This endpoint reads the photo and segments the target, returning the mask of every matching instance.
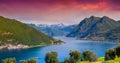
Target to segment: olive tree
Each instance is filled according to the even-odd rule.
[[[77,50],[73,51],[71,50],[69,54],[71,59],[75,59],[73,60],[78,61],[82,59],[82,53],[81,52]]]
[[[32,58],[28,60],[20,60],[20,63],[37,63],[36,59],[34,58]]]
[[[115,50],[113,49],[108,49],[105,54],[105,60],[114,60],[116,53],[115,55]]]
[[[97,61],[98,56],[94,53],[88,50],[84,51],[83,54],[84,60],[89,60],[90,62]]]
[[[36,59],[34,58],[27,60],[27,63],[37,63]]]
[[[2,62],[3,63],[16,63],[16,59],[14,58],[5,58],[7,59],[3,59]]]
[[[25,60],[20,60],[20,63],[27,63],[27,61]]]
[[[120,44],[115,48],[116,54],[119,58],[120,56]]]
[[[48,63],[59,63],[57,56],[58,56],[57,52],[50,52],[46,54],[45,58],[45,62]]]

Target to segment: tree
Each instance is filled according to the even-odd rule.
[[[76,63],[77,61],[72,57],[69,58],[69,63]]]
[[[91,62],[97,61],[98,56],[96,56],[98,55],[92,52],[91,53],[89,59],[90,63]]]
[[[14,58],[5,58],[7,59],[3,59],[2,62],[3,63],[16,63],[16,59]]]
[[[27,63],[37,63],[36,59],[34,58],[27,60]]]
[[[45,57],[45,62],[48,63],[59,63],[57,56],[58,56],[57,52],[49,52],[51,53],[47,53]]]
[[[27,60],[20,60],[20,63],[37,63],[36,59],[34,58]]]
[[[105,56],[105,60],[114,60],[116,53],[115,55],[115,50],[114,49],[110,49],[106,51]]]
[[[94,53],[88,50],[84,51],[83,54],[84,60],[89,60],[90,62],[97,61],[98,56]]]
[[[77,63],[75,62],[80,61],[82,57],[82,53],[81,52],[77,50],[73,51],[71,50],[69,54],[70,56],[69,60],[68,58],[65,58],[64,63]]]
[[[25,60],[20,60],[20,63],[27,63],[27,61]]]
[[[80,51],[76,50],[77,51],[70,51],[70,55],[69,53],[70,57],[70,59],[75,59],[73,60],[77,61],[81,60],[82,56],[82,53]]]
[[[116,54],[119,58],[120,56],[120,44],[115,48]]]
[[[65,58],[63,63],[69,63],[69,59],[67,58]]]
[[[72,57],[68,58],[70,59],[66,58],[65,59],[63,63],[76,63],[76,60]]]
[[[90,51],[88,50],[84,51],[83,54],[84,60],[89,60]]]

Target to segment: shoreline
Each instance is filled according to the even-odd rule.
[[[85,40],[96,41],[108,42],[116,43],[120,43],[120,41],[116,40],[107,40],[109,39],[103,40],[98,40],[94,39],[96,40],[92,39],[88,39],[80,38],[76,38],[76,40]]]
[[[106,40],[95,40],[83,39],[75,39],[78,40],[90,41],[96,41],[107,42],[116,43],[120,43],[120,42],[116,41]]]
[[[31,47],[30,46],[19,44],[17,45],[7,44],[3,46],[0,46],[0,50],[5,49],[11,50],[12,49],[23,49]]]
[[[19,44],[17,45],[8,44],[1,46],[0,45],[0,50],[5,49],[11,50],[14,49],[25,49],[37,47],[41,47],[45,46],[54,45],[61,44],[59,45],[64,44],[66,43],[62,41],[60,42],[56,42],[52,44],[44,45],[37,45],[31,46]]]

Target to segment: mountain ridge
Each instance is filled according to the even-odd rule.
[[[77,37],[79,39],[83,39],[98,40],[111,40],[106,37],[105,36],[109,31],[120,26],[120,23],[119,23],[116,21],[106,16],[100,17],[102,18],[98,17],[91,16],[91,17],[83,19],[77,26],[78,27],[75,27],[73,31],[69,34],[68,33],[67,37]]]
[[[71,32],[72,30],[75,26],[76,25],[69,25],[67,26],[63,24],[51,24],[53,25],[41,24],[37,25],[33,24],[26,24],[29,26],[33,27],[42,32],[46,34],[46,35],[53,36],[64,36]]]
[[[32,46],[41,45],[41,46],[53,44],[56,40],[51,37],[46,35],[39,31],[31,27],[30,27],[23,23],[17,20],[13,19],[7,18],[0,16],[0,46],[4,46],[5,45],[9,46],[14,45],[23,45]]]

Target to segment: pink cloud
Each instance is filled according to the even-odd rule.
[[[80,21],[83,18],[87,16],[94,15],[100,16],[107,15],[113,17],[117,16],[118,17],[114,19],[118,19],[120,15],[120,0],[0,0],[0,15],[11,17],[18,19],[19,19],[25,22],[25,21],[29,22],[28,21],[32,22],[33,19],[33,22],[38,23],[38,22],[43,23],[48,23],[46,22],[51,23],[49,22],[54,23],[56,21],[60,22],[64,22],[63,21],[67,23],[69,22],[74,23],[73,21]],[[114,12],[114,16],[112,16],[113,14]],[[78,20],[79,18],[80,20]],[[43,21],[45,22],[42,22]]]

